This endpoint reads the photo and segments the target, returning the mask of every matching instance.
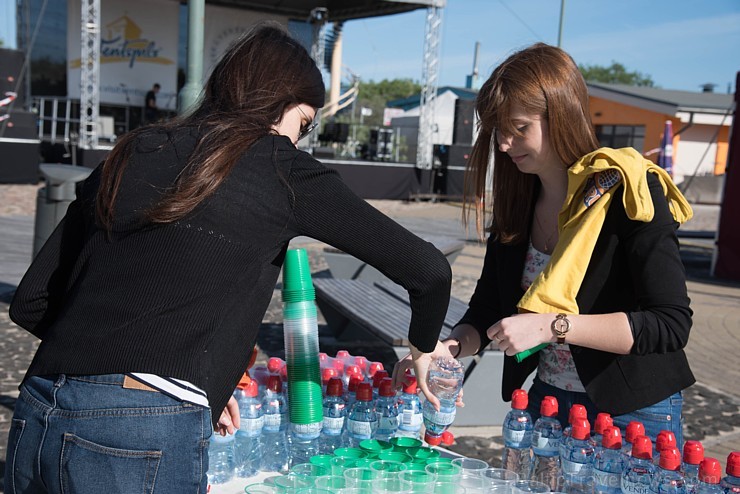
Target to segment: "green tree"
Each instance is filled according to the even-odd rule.
[[[579,69],[586,80],[590,82],[595,82],[624,84],[634,86],[654,87],[654,83],[650,75],[643,74],[638,71],[628,71],[624,65],[613,61],[611,65],[607,67],[598,65],[579,65]]]

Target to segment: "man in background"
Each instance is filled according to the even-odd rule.
[[[157,122],[158,118],[158,109],[156,99],[156,95],[160,89],[160,84],[155,83],[150,91],[147,92],[145,97],[144,120],[145,124]]]

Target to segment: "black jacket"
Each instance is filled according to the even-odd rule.
[[[626,216],[622,201],[623,186],[619,186],[610,206],[577,298],[580,314],[627,313],[634,337],[634,345],[629,355],[622,355],[570,345],[577,371],[589,397],[598,408],[613,415],[625,414],[655,403],[695,383],[683,349],[688,342],[692,316],[676,233],[677,224],[672,217],[658,181],[652,174],[647,174],[655,210],[654,219],[648,223],[631,220]],[[508,246],[489,238],[482,274],[461,323],[469,323],[477,329],[484,344],[490,343],[485,331],[500,319],[517,313],[516,305],[524,292],[520,286],[528,243]],[[529,374],[538,367],[538,354],[517,363],[513,357],[505,357],[502,388],[502,398],[509,402],[513,390],[521,387]]]
[[[86,180],[64,219],[34,260],[19,286],[10,307],[10,318],[42,340],[27,375],[143,372],[187,380],[207,392],[215,423],[247,366],[260,323],[272,297],[290,239],[303,234],[332,245],[372,265],[410,291],[412,314],[409,340],[424,352],[433,350],[448,307],[451,272],[447,259],[431,244],[415,236],[353,194],[335,173],[292,145],[286,136],[267,136],[256,142],[242,157],[220,187],[188,216],[174,223],[152,226],[141,213],[157,201],[182,171],[198,139],[196,129],[180,129],[171,135],[151,130],[139,139],[124,174],[115,207],[115,219],[111,239],[95,224],[94,207],[99,181],[99,168]]]

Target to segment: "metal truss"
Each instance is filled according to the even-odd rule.
[[[100,95],[99,91],[100,73],[100,0],[81,0],[81,80],[80,103],[80,138],[79,147],[83,149],[96,149],[98,145],[98,127]]]
[[[439,2],[438,4],[427,8],[425,30],[421,88],[417,154],[416,164],[417,168],[426,169],[432,169],[433,159],[434,109],[438,85],[440,37],[441,38],[440,28],[442,20],[442,9],[445,2]]]

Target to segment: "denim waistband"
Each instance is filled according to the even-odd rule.
[[[89,375],[71,375],[63,374],[59,377],[64,376],[66,380],[86,382],[100,384],[108,384],[122,386],[124,382],[125,374],[111,374]]]

